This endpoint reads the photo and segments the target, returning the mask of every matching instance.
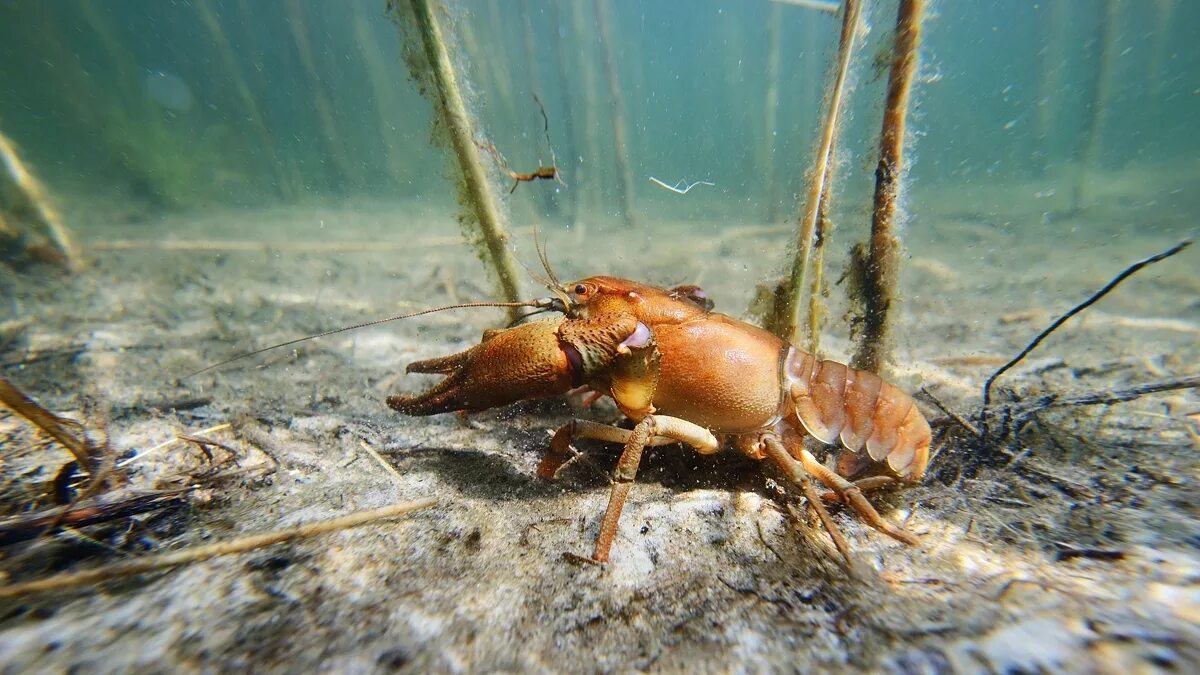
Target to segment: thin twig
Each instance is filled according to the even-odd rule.
[[[840,7],[838,2],[826,0],[773,0],[774,2],[796,6],[802,8],[823,12],[831,14],[835,14],[839,11]]]
[[[138,494],[118,500],[101,502],[95,501],[51,508],[36,513],[19,515],[0,520],[0,545],[6,545],[35,538],[41,535],[47,527],[58,526],[80,527],[105,522],[186,503],[186,494],[193,488],[187,487],[182,489],[146,494]]]
[[[974,436],[980,437],[980,430],[960,415],[951,410],[936,396],[925,387],[921,387],[921,391],[929,398],[934,405],[951,419]]]
[[[153,454],[161,451],[176,444],[189,439],[181,435],[177,435],[127,459],[117,463],[117,468],[122,468],[134,462],[139,461]],[[232,425],[228,423],[223,423],[197,432],[196,436],[200,436],[226,430],[232,428]]]
[[[829,86],[825,116],[817,143],[817,151],[806,198],[804,213],[799,223],[796,242],[796,249],[781,298],[782,302],[777,302],[768,321],[770,330],[786,341],[793,342],[799,321],[800,294],[804,291],[814,240],[814,233],[819,216],[824,184],[834,179],[830,161],[836,139],[846,90],[851,57],[855,49],[860,26],[861,0],[845,0],[843,11],[837,61]]]
[[[398,516],[434,506],[436,498],[426,498],[382,508],[358,512],[336,518],[231,540],[122,562],[90,570],[56,575],[43,579],[0,587],[0,599],[20,597],[29,594],[103,582],[111,579],[163,569],[224,555],[242,553],[297,539],[308,538],[368,523],[376,520]]]
[[[663,188],[681,195],[685,195],[693,188],[698,185],[715,186],[715,183],[704,181],[697,181],[689,184],[685,179],[679,181],[672,186],[654,177],[648,177],[651,182]],[[678,187],[681,185],[686,186],[682,188]]]
[[[1147,258],[1128,266],[1102,288],[1053,322],[1039,334],[1016,356],[993,373],[986,381],[983,390],[980,418],[982,431],[984,436],[988,435],[987,411],[991,398],[991,387],[1000,376],[1019,363],[1051,334],[1069,319],[1097,302],[1110,292],[1125,279],[1147,266],[1156,263],[1172,256],[1187,248],[1193,242],[1186,240],[1161,253]]]
[[[376,450],[364,440],[360,440],[359,445],[364,450],[382,467],[389,473],[398,478],[403,478],[396,468],[390,463]]]
[[[68,430],[68,426],[79,426],[74,421],[61,418],[35,402],[2,375],[0,375],[0,403],[8,407],[51,437],[74,455],[80,466],[89,472],[93,481],[98,470],[98,459],[94,455],[86,439],[82,434],[78,435]]]
[[[1095,391],[1064,398],[1041,399],[1021,408],[1018,414],[1025,416],[1048,408],[1114,404],[1133,400],[1148,394],[1179,390],[1200,388],[1200,375],[1193,375],[1144,384],[1124,389]]]

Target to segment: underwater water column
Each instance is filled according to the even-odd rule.
[[[403,105],[399,102],[379,45],[361,5],[355,5],[352,18],[354,35],[371,88],[378,132],[381,136],[389,178],[393,185],[401,185],[411,179],[409,171],[404,165],[408,154],[400,142],[399,135],[394,126],[402,117]]]
[[[792,262],[788,277],[783,282],[776,295],[777,300],[766,325],[769,330],[788,342],[794,342],[799,323],[800,295],[805,287],[806,275],[811,261],[815,230],[820,216],[822,195],[827,195],[826,184],[832,180],[832,158],[846,90],[850,60],[856,45],[862,4],[861,0],[846,0],[842,9],[842,20],[836,68],[829,84],[826,113],[822,126],[806,196],[805,209],[800,219]]]
[[[508,237],[501,208],[489,179],[477,144],[474,119],[468,112],[459,84],[459,77],[445,42],[438,14],[445,8],[435,0],[388,0],[388,11],[401,29],[411,31],[418,45],[408,45],[413,51],[407,61],[412,75],[420,85],[421,91],[433,104],[437,123],[448,138],[456,160],[459,200],[465,210],[462,221],[475,223],[483,245],[480,254],[493,267],[503,299],[516,302],[520,299],[519,279],[515,262],[506,245]],[[509,315],[514,318],[518,316],[516,308],[510,308]]]
[[[578,67],[582,74],[581,90],[582,110],[582,129],[581,142],[587,158],[572,156],[577,162],[578,174],[572,182],[577,191],[576,230],[582,237],[586,223],[580,219],[583,212],[599,210],[599,174],[597,167],[601,144],[598,138],[597,95],[597,78],[594,54],[595,47],[594,40],[584,40],[589,35],[585,13],[587,0],[576,0],[572,4],[572,31],[579,42]]]
[[[821,331],[826,313],[824,298],[825,294],[824,262],[826,250],[834,228],[829,215],[832,181],[826,181],[824,185],[814,231],[809,288],[808,327],[805,349],[815,356],[821,357],[820,347]],[[836,164],[836,146],[830,158],[830,164]]]
[[[521,0],[518,6],[522,27],[522,39],[529,80],[530,94],[544,114],[544,99],[541,87],[541,76],[538,64],[538,47],[531,15],[529,9],[528,0]],[[559,209],[554,192],[549,190],[536,190],[542,202],[543,213],[554,216],[558,213]],[[549,117],[545,121],[545,130],[546,140],[549,145]],[[553,150],[552,146],[547,148],[553,157]]]
[[[778,218],[779,205],[777,200],[775,160],[776,140],[776,128],[778,124],[779,88],[781,53],[781,30],[782,16],[781,5],[776,2],[771,5],[768,21],[768,54],[766,76],[766,91],[764,107],[765,122],[764,191],[767,204],[766,219],[768,223],[774,223]]]
[[[550,2],[551,42],[551,51],[556,68],[555,74],[560,98],[560,108],[562,116],[563,139],[568,171],[579,166],[579,154],[576,148],[576,135],[571,107],[571,90],[562,38],[560,32],[563,28],[558,2]],[[578,191],[568,190],[564,191],[567,202],[568,224],[573,225],[580,219],[580,203]]]
[[[893,51],[880,142],[880,154],[877,166],[871,233],[862,279],[863,307],[862,328],[852,366],[876,373],[890,354],[895,301],[897,294],[901,245],[895,231],[897,205],[904,168],[904,150],[906,123],[913,79],[916,73],[925,0],[900,0],[894,36]]]
[[[1063,36],[1069,24],[1069,5],[1064,2],[1055,2],[1043,8],[1040,29],[1042,46],[1038,53],[1039,72],[1038,76],[1037,127],[1036,139],[1038,147],[1033,159],[1037,176],[1045,176],[1055,159],[1061,161],[1060,144],[1056,142],[1055,126],[1059,118],[1059,103],[1063,86],[1065,51]]]
[[[1077,210],[1086,206],[1088,198],[1087,185],[1089,176],[1094,176],[1102,143],[1102,136],[1113,79],[1112,72],[1117,40],[1120,28],[1119,23],[1119,0],[1108,0],[1101,29],[1100,55],[1096,84],[1094,88],[1086,126],[1086,140],[1076,175],[1076,182],[1073,193],[1072,209]]]
[[[623,108],[621,92],[613,56],[610,20],[610,9],[608,0],[594,0],[597,25],[610,96],[614,146],[617,166],[618,196],[623,222],[630,229],[636,225],[633,202],[633,177],[628,157],[628,148],[622,112]]]
[[[308,89],[313,107],[321,126],[324,143],[336,174],[336,180],[340,188],[344,190],[350,187],[354,179],[354,173],[337,125],[333,106],[327,95],[319,73],[303,9],[298,0],[287,0],[286,8],[287,20],[304,71],[308,79]]]
[[[1165,82],[1164,73],[1167,61],[1176,0],[1155,0],[1155,7],[1152,54],[1149,65],[1148,77],[1151,87],[1151,94],[1157,98],[1162,96]]]
[[[299,182],[285,174],[277,149],[277,143],[266,122],[256,99],[241,71],[232,45],[221,24],[216,12],[208,0],[193,0],[192,7],[213,43],[215,51],[235,90],[242,103],[246,115],[270,161],[271,170],[275,173],[274,187],[279,196],[289,199],[295,199],[302,190]]]

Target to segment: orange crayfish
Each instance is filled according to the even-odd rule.
[[[539,477],[550,478],[573,456],[572,440],[583,438],[624,444],[592,557],[595,562],[606,562],[645,447],[681,442],[704,454],[717,452],[726,441],[752,458],[772,460],[790,481],[801,487],[845,557],[846,547],[807,478],[814,477],[873,527],[904,543],[916,543],[914,535],[882,519],[863,493],[895,482],[918,483],[927,469],[931,428],[911,397],[874,374],[812,356],[760,328],[716,312],[699,287],[661,288],[613,277],[598,276],[563,285],[552,279],[552,296],[528,304],[564,315],[556,321],[538,321],[484,333],[481,343],[462,353],[411,363],[406,372],[445,375],[441,382],[421,395],[388,397],[388,406],[406,415],[430,415],[454,411],[479,411],[531,398],[557,396],[582,386],[612,398],[622,413],[635,423],[631,430],[578,418],[558,428],[538,469]],[[803,444],[806,433],[829,445],[840,441],[844,448],[834,470],[821,463]]]

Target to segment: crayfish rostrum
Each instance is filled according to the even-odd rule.
[[[556,430],[537,474],[550,479],[572,455],[571,440],[585,438],[624,444],[592,559],[606,562],[645,447],[681,442],[701,453],[714,453],[727,443],[756,459],[770,458],[792,482],[804,489],[844,556],[847,550],[807,479],[813,476],[873,527],[901,541],[915,544],[914,535],[883,520],[862,493],[896,482],[917,483],[927,469],[931,430],[910,396],[873,374],[812,356],[760,328],[716,312],[701,289],[691,286],[660,288],[620,278],[596,276],[568,284],[551,283],[554,296],[530,304],[563,314],[559,321],[537,321],[485,333],[481,343],[459,354],[412,363],[407,372],[443,374],[446,379],[422,395],[388,397],[388,406],[406,415],[430,415],[454,411],[478,411],[530,398],[556,396],[582,386],[612,397],[620,411],[636,424],[631,430],[577,418]],[[822,464],[803,444],[806,433],[823,442],[845,446],[834,470]]]

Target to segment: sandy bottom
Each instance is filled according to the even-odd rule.
[[[823,531],[788,516],[773,470],[729,452],[708,459],[671,445],[647,453],[608,566],[572,564],[562,554],[591,552],[617,449],[585,443],[586,456],[549,483],[533,475],[548,432],[574,415],[612,421],[612,407],[583,409],[579,399],[533,403],[468,417],[401,418],[383,405],[387,394],[422,390],[436,380],[402,371],[413,360],[460,351],[503,320],[498,309],[449,312],[306,343],[182,381],[179,376],[242,351],[391,313],[489,295],[490,283],[446,216],[428,215],[412,204],[357,204],[172,219],[152,227],[100,223],[80,233],[92,245],[93,266],[78,278],[0,276],[6,291],[0,346],[5,375],[52,409],[105,425],[135,489],[201,484],[185,506],[1,548],[0,571],[15,582],[432,495],[439,505],[408,517],[88,588],[0,602],[0,662],[9,670],[173,668],[365,671],[561,671],[887,668],[906,672],[1171,669],[1200,661],[1200,471],[1196,390],[1168,392],[1113,405],[1056,408],[1037,414],[1023,430],[984,445],[950,425],[924,484],[875,497],[888,520],[904,523],[922,542],[907,548],[835,510],[861,570],[853,580],[838,566]],[[1116,206],[1067,218],[965,206],[912,222],[898,350],[890,377],[909,392],[927,389],[963,416],[977,413],[983,379],[1048,323],[1132,261],[1166,248],[1188,233],[1180,221],[1147,228]],[[1143,272],[1057,334],[998,384],[1001,403],[1108,390],[1196,374],[1200,347],[1200,249]],[[729,314],[741,315],[760,280],[780,265],[787,234],[766,226],[717,231],[702,224],[660,223],[635,235],[589,222],[586,234],[543,227],[560,278],[609,273],[663,284],[700,283]],[[6,512],[35,501],[69,457],[11,417],[0,416]],[[835,301],[824,344],[831,359],[848,355],[843,308]],[[140,455],[179,434],[201,434],[220,445],[178,444]],[[537,266],[528,229],[513,236],[520,259]],[[942,413],[919,395],[931,420]]]

